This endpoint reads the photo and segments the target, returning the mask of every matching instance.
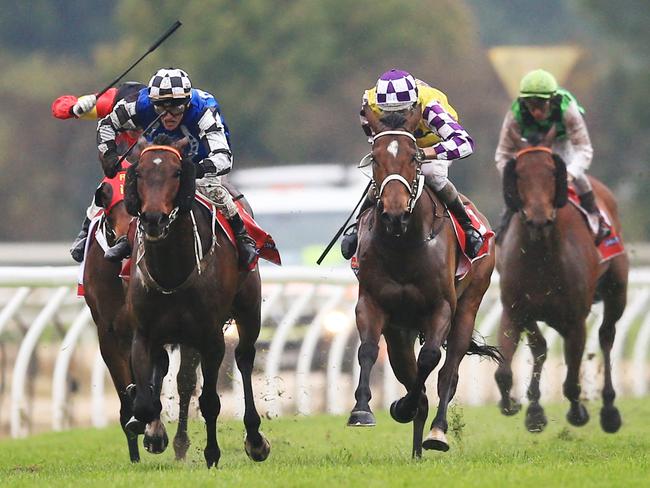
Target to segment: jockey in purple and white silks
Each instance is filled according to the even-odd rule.
[[[598,229],[595,242],[599,242],[610,232],[597,207],[592,187],[586,173],[592,162],[593,150],[586,124],[583,116],[584,110],[569,91],[560,87],[552,74],[539,68],[526,74],[520,82],[520,92],[518,98],[514,100],[504,119],[495,156],[496,165],[501,175],[508,161],[515,157],[520,145],[516,138],[521,137],[527,139],[534,136],[543,136],[555,127],[556,135],[552,145],[553,152],[559,155],[566,163],[567,173],[573,182],[583,208],[588,212],[591,228]],[[505,230],[512,213],[506,210],[503,216],[499,234]]]
[[[407,72],[394,69],[381,75],[375,86],[364,92],[360,116],[362,128],[368,137],[374,136],[365,116],[366,109],[372,110],[380,118],[393,113],[398,113],[405,116],[414,110],[421,110],[421,119],[413,134],[416,139],[416,143],[423,151],[426,161],[422,166],[422,172],[425,176],[425,184],[431,188],[458,220],[466,234],[465,252],[471,259],[477,255],[483,244],[483,238],[473,226],[457,190],[448,178],[448,169],[453,160],[465,158],[474,152],[474,142],[467,132],[458,121],[457,113],[449,103],[444,93],[415,78]],[[358,242],[355,224],[350,233],[344,236],[341,246],[342,255],[349,260],[356,251]],[[367,196],[358,215],[374,204]]]
[[[196,164],[197,176],[197,189],[215,203],[228,220],[235,234],[241,267],[247,269],[256,256],[255,243],[246,230],[231,195],[221,183],[221,176],[229,173],[232,167],[232,154],[229,142],[229,131],[222,118],[219,105],[214,96],[204,91],[193,88],[187,73],[180,69],[165,68],[157,71],[150,80],[148,86],[135,95],[117,103],[110,114],[98,122],[97,141],[103,168],[108,177],[115,173],[118,158],[115,141],[117,131],[148,127],[161,114],[161,118],[143,135],[150,143],[157,135],[166,134],[176,141],[186,137],[189,141],[184,154]]]

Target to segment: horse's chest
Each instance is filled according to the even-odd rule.
[[[416,313],[426,310],[431,301],[431,298],[422,287],[412,283],[400,283],[388,280],[381,283],[377,283],[374,287],[373,294],[382,307],[394,314]]]

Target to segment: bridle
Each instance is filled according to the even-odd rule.
[[[537,145],[524,148],[518,151],[515,155],[515,160],[518,160],[520,156],[528,153],[539,152],[544,152],[550,155],[553,155],[553,152],[551,148],[544,146]],[[557,216],[557,209],[558,208],[554,207],[552,212],[551,221],[554,222]],[[528,217],[523,206],[520,210],[521,216],[525,221]]]
[[[415,154],[413,158],[416,163],[416,173],[413,181],[410,184],[402,175],[395,173],[388,175],[381,183],[378,190],[373,175],[372,184],[375,199],[379,205],[382,193],[389,182],[395,180],[403,184],[407,189],[410,195],[407,205],[407,213],[412,213],[416,203],[422,194],[424,186],[424,176],[420,168],[425,161],[422,149],[417,146],[415,136],[409,132],[401,130],[387,130],[376,134],[368,141],[373,145],[379,138],[391,135],[396,136],[405,136],[412,140],[416,149]]]

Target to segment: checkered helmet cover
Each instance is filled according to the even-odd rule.
[[[401,70],[393,69],[381,75],[376,84],[376,90],[377,104],[379,108],[385,111],[396,111],[408,109],[416,103],[418,99],[418,91],[415,79],[410,73]]]
[[[151,79],[148,84],[149,98],[153,100],[186,99],[191,96],[191,82],[189,77],[185,71],[175,68],[164,68],[158,70]]]

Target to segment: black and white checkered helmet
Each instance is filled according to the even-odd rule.
[[[148,85],[149,93],[149,97],[153,102],[169,100],[185,100],[190,98],[191,94],[191,82],[186,72],[180,69],[174,68],[164,68],[158,70],[151,79]]]

